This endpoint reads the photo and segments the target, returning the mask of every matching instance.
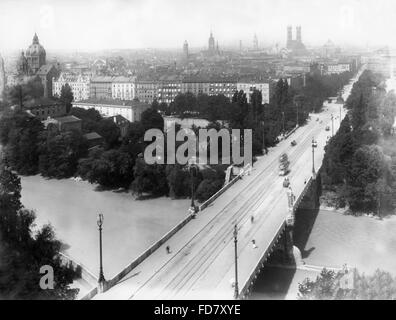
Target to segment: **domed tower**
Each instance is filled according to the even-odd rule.
[[[29,67],[33,74],[34,74],[39,70],[41,66],[46,64],[46,52],[43,46],[41,45],[40,45],[38,37],[36,33],[35,33],[32,44],[29,47],[26,52],[26,57],[28,64]]]

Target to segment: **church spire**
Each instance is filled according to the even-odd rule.
[[[38,44],[39,43],[39,39],[38,38],[37,33],[35,33],[33,39],[33,44]]]

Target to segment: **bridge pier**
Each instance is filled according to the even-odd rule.
[[[297,208],[304,209],[311,209],[311,210],[319,208],[320,203],[321,187],[321,176],[319,173],[316,175],[316,179],[312,179],[312,180],[307,191],[304,195],[300,202],[296,204],[296,206],[295,210],[299,209]]]
[[[283,263],[289,265],[294,264],[293,243],[293,225],[286,225],[283,235],[282,234],[283,240]]]

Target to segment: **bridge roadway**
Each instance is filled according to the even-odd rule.
[[[315,150],[315,170],[320,167],[323,159],[326,140],[331,134],[331,114],[334,114],[334,133],[339,127],[339,104],[326,104],[325,110],[320,114],[313,114],[307,125],[299,128],[287,139],[279,143],[275,148],[271,148],[269,154],[261,158],[256,162],[250,175],[245,176],[222,195],[210,206],[198,214],[196,219],[191,221],[106,293],[96,295],[94,299],[233,299],[234,290],[231,284],[234,277],[234,255],[233,226],[237,222],[238,230],[238,276],[240,290],[248,280],[260,260],[271,249],[271,244],[283,225],[288,213],[286,189],[282,187],[283,177],[278,176],[278,159],[281,153],[287,152],[291,163],[290,182],[296,198],[306,186],[304,182],[312,176],[312,151],[311,142],[313,137],[317,140],[318,146]],[[256,240],[257,248],[252,248],[252,239]],[[166,254],[166,248],[169,244],[172,253]],[[297,144],[294,148],[289,143],[296,139]],[[326,125],[330,127],[330,131],[325,130]],[[254,223],[249,219],[254,215]]]

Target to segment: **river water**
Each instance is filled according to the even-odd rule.
[[[38,227],[49,222],[55,228],[56,236],[66,244],[65,252],[73,258],[80,262],[95,274],[98,274],[98,229],[96,223],[98,213],[104,213],[103,238],[103,260],[105,277],[110,278],[116,274],[153,243],[170,230],[187,215],[189,200],[172,200],[164,197],[150,200],[135,200],[130,193],[119,193],[111,191],[95,191],[95,186],[83,181],[46,179],[38,176],[21,177],[22,189],[22,202],[27,208],[35,210],[37,217],[36,222]]]

